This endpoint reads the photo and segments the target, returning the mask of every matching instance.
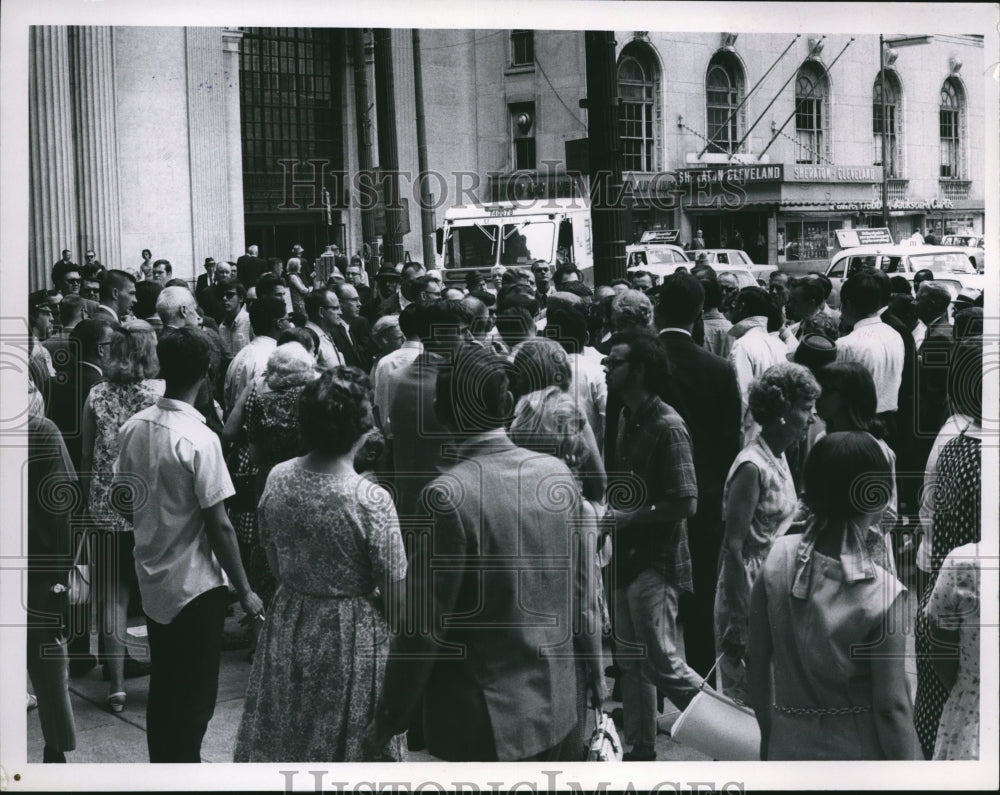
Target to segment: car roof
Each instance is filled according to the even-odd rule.
[[[854,255],[866,256],[876,254],[884,254],[890,256],[897,256],[931,254],[959,253],[964,255],[962,248],[931,245],[912,245],[896,244],[890,245],[872,244],[843,249],[833,255],[832,260]]]

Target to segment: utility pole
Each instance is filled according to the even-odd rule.
[[[617,83],[614,34],[610,31],[585,31],[585,40],[589,153],[591,185],[591,210],[593,225],[595,283],[604,284],[625,276],[625,249],[623,209],[621,205],[622,193],[622,158],[619,139],[619,99],[617,95]]]
[[[395,264],[404,261],[404,252],[400,232],[401,204],[399,192],[398,157],[392,52],[392,37],[390,29],[374,29],[374,47],[379,165],[384,207],[385,229],[383,236],[383,256],[387,262]]]
[[[373,172],[372,144],[367,61],[365,53],[365,31],[361,27],[350,32],[354,73],[355,110],[358,144],[359,177],[369,180]],[[376,249],[375,214],[373,207],[362,206],[361,213],[362,238],[369,251],[374,253]],[[369,276],[375,276],[372,271]]]
[[[428,183],[428,150],[426,136],[424,101],[422,75],[420,29],[414,28],[412,32],[414,87],[416,110],[416,129],[420,194],[421,236],[423,252],[423,262],[426,269],[435,268],[436,253],[435,236],[435,215]]]

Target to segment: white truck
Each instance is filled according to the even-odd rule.
[[[529,268],[539,259],[549,264],[554,272],[559,262],[572,262],[583,274],[586,281],[593,285],[593,241],[589,201],[579,198],[548,198],[529,201],[508,201],[455,207],[446,211],[444,225],[437,230],[437,264],[447,283],[463,283],[469,272],[477,271],[488,283],[493,266]]]

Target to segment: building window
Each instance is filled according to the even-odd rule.
[[[881,79],[876,79],[873,91],[873,125],[874,165],[882,165],[882,136],[886,136],[887,155],[886,176],[896,178],[902,176],[901,150],[899,144],[900,122],[901,118],[900,107],[900,97],[901,93],[898,80],[892,72],[886,71],[886,91],[884,101],[885,118],[883,118],[883,100]]]
[[[533,30],[512,30],[510,37],[511,43],[511,66],[529,66],[534,64],[533,34]]]
[[[810,67],[801,69],[796,82],[795,99],[796,135],[796,163],[818,164],[824,162],[829,162],[828,151],[829,146],[828,125],[828,85],[826,77],[819,70]]]
[[[962,176],[961,161],[961,129],[964,106],[962,91],[957,82],[949,78],[942,86],[939,114],[940,146],[940,178],[958,178]]]
[[[707,136],[710,141],[709,152],[733,154],[740,139],[743,126],[742,109],[737,110],[744,98],[744,80],[742,68],[736,58],[731,53],[717,53],[710,63],[706,79],[707,121]]]
[[[511,136],[513,144],[513,164],[514,170],[535,170],[537,161],[536,156],[535,127],[536,126],[535,107],[534,102],[513,103],[509,107],[511,123]]]
[[[339,53],[334,34],[330,29],[274,28],[244,28],[240,49],[241,128],[243,149],[244,199],[246,212],[275,211],[286,199],[282,193],[286,178],[281,160],[305,161],[311,159],[328,161],[324,170],[341,169],[343,148],[340,92],[336,80]],[[300,202],[312,204],[316,192],[306,185]],[[301,165],[296,177],[308,179],[312,167]]]
[[[655,94],[655,71],[648,59],[641,59],[637,55],[625,54],[619,62],[617,75],[620,100],[619,134],[623,156],[623,170],[649,172],[655,170],[654,156],[655,142],[654,100]]]

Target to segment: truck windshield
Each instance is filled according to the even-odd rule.
[[[500,231],[497,225],[477,225],[471,226],[453,226],[445,250],[445,268],[490,268],[496,263]]]
[[[551,262],[553,258],[555,227],[552,221],[538,222],[524,221],[504,225],[501,244],[500,263],[507,266],[526,266],[539,259]]]

